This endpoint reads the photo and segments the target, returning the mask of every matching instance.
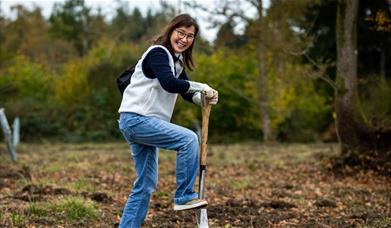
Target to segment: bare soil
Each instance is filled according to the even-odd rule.
[[[210,227],[391,227],[391,182],[389,178],[370,171],[357,171],[337,174],[329,170],[328,158],[338,152],[335,144],[280,144],[266,145],[254,143],[229,145],[209,145],[208,164],[206,172],[206,195],[209,205],[207,209]],[[0,148],[0,227],[116,227],[118,223],[135,175],[127,143],[85,144],[44,144],[21,144],[18,149],[18,162],[11,162],[2,144]],[[150,203],[150,209],[143,227],[196,227],[195,211],[174,212],[172,208],[172,199],[175,188],[175,151],[161,151],[159,155],[159,183]],[[57,206],[65,199],[79,199],[86,204],[91,203],[92,209],[77,204],[72,210],[80,217],[68,217],[70,209]],[[96,210],[96,215],[92,214],[87,210]]]

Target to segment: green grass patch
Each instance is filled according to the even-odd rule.
[[[76,190],[77,191],[84,190],[88,191],[92,189],[91,185],[86,178],[81,178],[76,181],[72,183],[72,188]]]
[[[42,218],[46,217],[49,218],[57,223],[66,223],[78,221],[79,222],[84,222],[93,219],[98,218],[99,214],[100,214],[95,204],[91,200],[87,200],[83,198],[71,196],[72,197],[68,197],[59,199],[48,202],[42,203],[33,203],[26,209],[25,214],[27,217],[34,218]],[[23,218],[13,213],[10,217],[13,225],[21,224]]]
[[[99,216],[99,212],[96,207],[96,206],[92,201],[77,197],[68,197],[53,202],[49,205],[48,206],[49,209],[54,212],[58,215],[64,215],[66,219],[73,221],[80,220],[87,220],[96,218]]]
[[[250,184],[251,183],[247,180],[232,180],[231,182],[230,180],[229,186],[235,190],[238,190],[247,188]]]
[[[161,190],[159,190],[156,192],[156,196],[163,199],[169,199],[171,195],[169,192]]]
[[[21,179],[16,180],[16,183],[20,186],[25,186],[31,184],[32,184],[31,180],[25,178],[21,178]]]
[[[391,222],[391,218],[387,216],[379,216],[379,217],[369,221],[369,227],[376,227],[383,228],[390,227]]]
[[[46,178],[41,178],[37,181],[37,185],[46,186],[55,186],[57,182],[56,180],[49,177],[44,177]]]
[[[52,173],[59,172],[63,170],[63,168],[64,167],[60,166],[60,164],[54,163],[55,164],[48,165],[46,169],[45,169],[48,173]]]
[[[18,226],[22,225],[23,219],[22,215],[19,214],[15,212],[12,212],[10,217],[12,225],[14,226]]]
[[[48,215],[48,209],[45,208],[34,203],[33,203],[28,207],[27,212],[27,214],[31,216],[35,216],[40,217]]]

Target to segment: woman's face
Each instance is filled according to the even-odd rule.
[[[171,45],[175,53],[181,53],[188,49],[194,41],[195,37],[195,28],[194,26],[186,27],[181,27],[175,28],[171,35],[170,39]]]

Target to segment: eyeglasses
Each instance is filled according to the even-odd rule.
[[[186,37],[187,39],[191,41],[194,40],[195,36],[192,34],[187,34],[183,31],[175,29],[177,30],[175,30],[177,33],[179,38],[182,39]]]

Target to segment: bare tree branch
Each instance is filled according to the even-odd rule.
[[[326,63],[320,63],[316,61],[308,55],[308,51],[310,47],[310,45],[308,45],[302,50],[296,51],[288,50],[284,49],[284,52],[295,56],[303,56],[317,69],[316,73],[317,72],[315,76],[317,77],[324,81],[331,86],[334,90],[338,90],[338,87],[336,83],[328,76],[327,77],[326,69],[332,65],[335,64],[330,61],[326,61]],[[313,75],[308,72],[306,76],[313,77],[314,77],[314,75]],[[309,44],[313,43],[309,42]]]
[[[326,71],[327,67],[331,65],[331,63],[328,63],[320,65],[319,63],[318,63],[313,59],[306,53],[304,55],[312,65],[316,67],[318,69],[317,73],[318,72],[316,76],[324,81],[330,85],[333,89],[337,91],[338,89],[338,87],[336,83],[328,76],[327,75]]]
[[[223,24],[224,23],[215,18],[219,16],[224,16],[228,21],[232,21],[235,19],[233,18],[238,18],[248,23],[253,20],[252,19],[252,18],[246,16],[243,10],[239,7],[237,7],[238,5],[237,1],[230,1],[226,0],[224,1],[220,1],[219,6],[214,8],[208,8],[199,3],[195,1],[188,2],[184,2],[185,6],[192,8],[198,9],[202,11],[208,13],[206,14],[210,15],[208,22],[212,23],[213,27],[217,27]]]

